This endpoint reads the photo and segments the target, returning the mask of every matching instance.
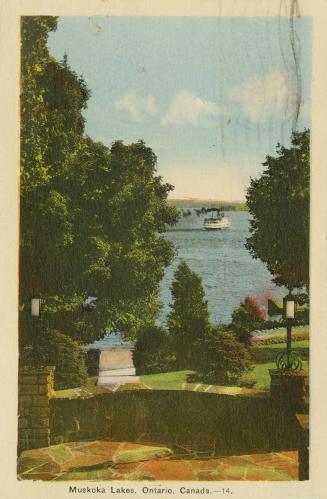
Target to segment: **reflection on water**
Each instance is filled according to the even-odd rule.
[[[164,235],[174,243],[177,254],[171,266],[166,269],[165,275],[162,281],[160,298],[163,306],[160,316],[160,323],[165,322],[171,299],[170,287],[174,273],[180,261],[185,260],[193,271],[199,274],[202,278],[211,317],[213,323],[230,322],[232,310],[247,296],[256,297],[260,303],[266,302],[267,297],[279,297],[284,296],[286,292],[285,288],[278,288],[271,281],[272,277],[260,260],[252,258],[244,245],[245,241],[249,234],[249,221],[250,215],[246,212],[229,212],[225,214],[233,221],[231,227],[223,230],[209,231],[202,230],[203,216],[191,216],[183,219],[171,230]]]

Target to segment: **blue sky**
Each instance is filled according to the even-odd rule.
[[[297,128],[310,127],[311,37],[311,18],[295,19],[296,70],[289,19],[276,17],[241,18],[207,17],[60,17],[57,31],[50,35],[49,46],[51,53],[60,60],[66,51],[71,68],[83,76],[92,93],[85,113],[87,134],[109,146],[117,138],[129,143],[143,138],[158,156],[158,173],[175,186],[172,198],[191,197],[228,200],[243,200],[250,178],[260,174],[266,154],[273,154],[277,141],[287,146],[294,121],[296,102],[301,101],[301,108]]]

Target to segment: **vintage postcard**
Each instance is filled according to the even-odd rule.
[[[93,496],[108,497],[244,497],[248,496],[321,498],[327,490],[319,478],[322,464],[317,443],[325,434],[322,418],[324,399],[316,400],[323,388],[323,306],[326,295],[326,214],[323,130],[324,88],[327,66],[321,58],[326,41],[323,26],[327,12],[324,2],[317,1],[315,8],[302,1],[233,2],[213,0],[208,2],[89,1],[54,6],[49,2],[3,3],[1,47],[16,86],[4,82],[10,140],[5,142],[5,154],[12,150],[4,186],[13,192],[3,230],[2,243],[11,222],[14,228],[8,267],[16,272],[9,291],[14,297],[9,306],[11,376],[12,430],[7,447],[8,498]]]

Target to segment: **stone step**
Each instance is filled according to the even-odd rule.
[[[132,383],[139,383],[140,381],[139,377],[137,376],[104,376],[106,377],[99,376],[98,379],[98,383],[97,381],[98,386],[105,386],[120,385]]]
[[[130,365],[112,366],[108,365],[110,366],[99,367],[99,373],[112,372],[125,370],[129,370],[133,369],[135,372],[135,368],[134,365]]]
[[[135,376],[136,372],[135,368],[133,367],[129,367],[131,368],[111,369],[99,370],[99,376],[104,377],[111,376],[109,377],[116,376]]]

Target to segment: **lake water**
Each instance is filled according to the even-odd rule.
[[[249,223],[250,215],[246,212],[228,212],[224,214],[231,219],[231,225],[228,229],[212,231],[206,231],[202,229],[204,215],[197,216],[193,210],[191,216],[183,217],[173,229],[164,235],[172,241],[176,249],[177,254],[171,266],[167,268],[161,286],[160,298],[163,305],[159,320],[160,324],[165,322],[171,300],[170,287],[173,279],[173,275],[180,261],[185,260],[191,269],[201,276],[207,299],[212,322],[217,323],[228,323],[234,310],[245,297],[249,296],[254,297],[260,306],[266,306],[268,297],[280,298],[286,294],[286,289],[275,286],[271,281],[272,277],[262,262],[257,259],[253,259],[244,245],[249,233]]]
[[[182,218],[175,227],[163,235],[173,242],[176,251],[176,255],[173,262],[166,270],[165,275],[161,283],[160,299],[163,305],[158,322],[164,325],[170,309],[171,297],[170,288],[176,268],[181,260],[185,260],[191,269],[201,275],[212,322],[217,324],[230,322],[232,312],[246,296],[250,296],[256,299],[258,305],[266,308],[268,298],[281,298],[287,293],[286,289],[275,286],[271,281],[272,277],[260,260],[252,258],[244,245],[249,233],[249,223],[250,215],[246,212],[226,212],[232,223],[228,229],[212,231],[206,231],[202,229],[204,215],[197,216],[192,209],[191,216]],[[111,336],[93,343],[97,348],[106,349],[113,346]]]

